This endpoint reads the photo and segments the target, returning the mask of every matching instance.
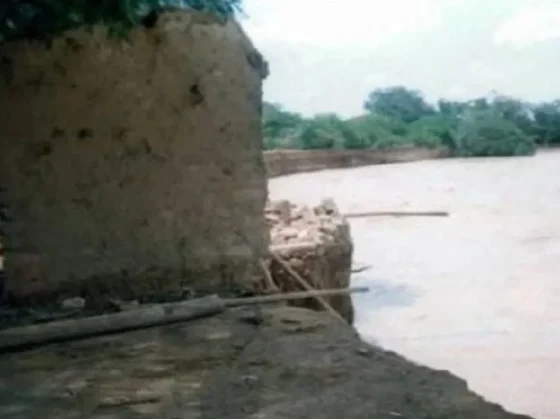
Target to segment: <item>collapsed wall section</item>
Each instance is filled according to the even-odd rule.
[[[287,201],[272,202],[267,205],[266,217],[270,231],[271,250],[277,254],[308,284],[314,289],[347,288],[350,283],[353,248],[349,224],[340,213],[332,200],[326,200],[313,208],[296,205]],[[266,262],[266,267],[270,272],[275,287],[285,292],[302,290],[302,286],[284,266],[273,258],[269,257]],[[338,295],[324,298],[328,304],[338,312],[348,323],[353,323],[354,313],[350,295]],[[315,298],[303,300],[295,300],[293,305],[319,310],[324,309]]]
[[[5,230],[7,287],[12,296],[23,299],[61,293],[119,294],[124,299],[151,291],[181,287],[209,288],[247,281],[267,242],[263,213],[266,197],[266,175],[261,152],[261,83],[267,72],[266,64],[236,22],[197,12],[177,12],[162,14],[153,28],[134,29],[128,41],[109,38],[104,28],[69,31],[48,44],[21,41],[0,45],[0,185],[4,186],[11,219]]]

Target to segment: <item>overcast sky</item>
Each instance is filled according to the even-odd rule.
[[[545,100],[560,97],[560,0],[244,0],[245,13],[249,16],[241,21],[253,41],[269,62],[271,73],[265,83],[265,100],[282,103],[289,109],[307,114],[334,111],[344,116],[351,116],[361,113],[363,102],[368,92],[375,88],[401,84],[422,90],[430,101],[440,97],[464,99],[487,94],[493,90],[529,100]]]

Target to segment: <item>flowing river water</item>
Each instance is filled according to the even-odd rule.
[[[530,414],[539,419],[560,419],[560,151],[545,151],[534,157],[493,159],[451,159],[326,171],[293,175],[272,179],[269,184],[271,199],[286,199],[315,206],[324,197],[334,198],[342,212],[357,212],[390,210],[449,211],[450,217],[382,218],[350,219],[355,248],[354,261],[373,267],[353,278],[353,285],[368,285],[373,292],[355,297],[356,327],[364,338],[403,355],[413,361],[438,369],[446,369],[465,379],[474,391],[516,413]]]

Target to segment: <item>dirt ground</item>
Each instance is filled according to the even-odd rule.
[[[355,296],[356,327],[366,340],[374,339],[381,345],[421,364],[450,371],[466,380],[474,391],[512,411],[531,415],[540,419],[560,419],[560,334],[560,312],[558,308],[560,264],[560,151],[544,151],[530,158],[454,159],[329,171],[278,178],[269,182],[272,199],[289,199],[300,203],[316,202],[328,196],[334,198],[342,212],[377,210],[443,210],[451,213],[449,218],[385,218],[351,219],[355,262],[371,265],[372,270],[354,276],[353,286],[369,285],[373,293]]]
[[[242,309],[207,319],[65,344],[58,344],[15,354],[0,354],[0,417],[7,419],[150,418],[197,419],[238,418],[282,419],[313,418],[340,419],[409,418],[413,419],[528,418],[510,414],[468,391],[466,383],[445,372],[414,365],[395,354],[364,344],[355,331],[325,314],[295,308],[272,307],[264,309]]]

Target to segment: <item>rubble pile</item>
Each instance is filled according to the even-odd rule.
[[[270,202],[266,207],[265,214],[270,233],[271,250],[277,254],[314,289],[345,288],[349,286],[350,280],[353,248],[349,224],[340,213],[334,201],[328,198],[315,207],[299,206],[287,201]],[[301,284],[277,261],[270,258],[266,262],[266,266],[271,274],[275,286],[282,292],[303,290]],[[353,310],[350,295],[342,295],[324,298],[348,323],[353,323]],[[293,305],[322,310],[320,304],[314,299],[295,301]]]

